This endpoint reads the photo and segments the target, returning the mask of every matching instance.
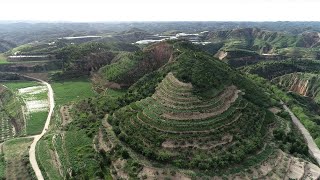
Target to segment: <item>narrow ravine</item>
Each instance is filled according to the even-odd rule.
[[[54,108],[54,99],[53,90],[50,84],[40,79],[39,79],[24,75],[20,75],[27,78],[41,82],[43,85],[47,86],[48,90],[49,108],[48,116],[41,134],[33,136],[34,138],[33,142],[30,147],[29,154],[29,160],[34,171],[38,180],[42,180],[44,179],[40,169],[37,162],[36,158],[36,154],[35,150],[37,142],[39,141],[46,132],[48,129],[50,123]]]
[[[315,157],[315,159],[320,166],[320,151],[314,140],[307,129],[304,126],[300,121],[288,107],[281,101],[282,104],[284,108],[290,115],[293,122],[295,126],[299,129],[308,145],[309,152],[314,159]]]

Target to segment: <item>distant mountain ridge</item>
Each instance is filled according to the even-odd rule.
[[[16,45],[16,44],[13,43],[5,40],[0,39],[0,53],[6,52],[7,51],[17,46]]]
[[[239,49],[250,49],[255,51],[259,51],[262,53],[268,53],[272,52],[272,50],[281,48],[292,47],[300,47],[304,48],[317,47],[320,45],[319,42],[320,38],[318,32],[305,32],[298,35],[294,35],[289,33],[283,32],[276,32],[264,30],[257,28],[245,28],[241,29],[238,29],[219,31],[210,32],[205,39],[212,42],[216,43],[220,42],[224,42],[226,43],[224,47],[226,49],[238,48]]]

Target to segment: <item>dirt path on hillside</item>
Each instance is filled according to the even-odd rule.
[[[320,151],[311,135],[310,134],[309,132],[300,121],[288,107],[281,101],[282,104],[284,108],[290,115],[292,120],[295,125],[300,131],[302,134],[304,138],[307,143],[309,149],[309,153],[310,153],[312,157],[314,157],[318,164],[320,164]]]
[[[63,105],[65,106],[61,106],[60,111],[60,112],[62,119],[62,125],[63,127],[70,123],[72,120],[70,113],[70,109],[72,109],[73,105]]]
[[[20,75],[27,78],[38,81],[45,85],[48,89],[49,108],[49,111],[42,133],[38,135],[35,135],[34,138],[33,142],[30,147],[29,154],[29,160],[34,171],[38,180],[42,180],[44,179],[40,169],[36,160],[36,154],[35,150],[37,142],[38,142],[47,131],[50,123],[51,117],[53,113],[54,105],[54,99],[53,90],[50,84],[40,79],[39,79],[24,75]]]

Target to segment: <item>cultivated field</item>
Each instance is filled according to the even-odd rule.
[[[26,134],[29,135],[33,135],[41,133],[42,130],[47,117],[48,111],[48,103],[47,90],[46,86],[40,85],[39,83],[35,82],[12,82],[10,83],[4,83],[7,87],[14,91],[21,101],[23,101],[25,105],[24,110],[24,112],[26,120]]]
[[[52,179],[60,179],[71,175],[71,173],[78,173],[76,172],[70,172],[71,167],[80,171],[88,171],[84,169],[89,166],[87,163],[91,163],[90,167],[96,167],[97,162],[88,157],[89,158],[83,156],[94,156],[94,151],[91,146],[92,140],[83,134],[84,132],[69,131],[59,132],[54,132],[53,129],[57,128],[57,129],[61,128],[61,124],[63,123],[63,119],[62,115],[68,114],[68,120],[70,120],[70,105],[83,99],[94,96],[95,94],[91,87],[91,82],[84,79],[80,79],[76,80],[72,80],[63,82],[55,82],[51,83],[54,92],[56,105],[55,110],[56,110],[47,135],[38,142],[36,149],[37,160],[42,170],[43,176]],[[95,169],[90,170],[95,172]]]
[[[0,137],[1,137],[0,141],[5,141],[14,137],[15,135],[15,129],[10,122],[10,118],[7,115],[7,114],[2,111],[0,111]]]
[[[33,139],[31,138],[18,138],[20,139],[16,139],[8,141],[3,144],[3,151],[5,163],[5,179],[22,179],[26,180],[30,179],[34,179],[33,171],[29,163],[28,156],[28,149]]]
[[[36,147],[36,155],[37,161],[39,165],[43,170],[42,172],[43,176],[48,178],[49,179],[61,179],[62,177],[63,172],[61,168],[60,156],[58,154],[56,150],[55,141],[55,136],[53,135],[46,135],[39,141]]]
[[[88,80],[82,79],[78,79],[80,80],[73,80],[62,82],[54,82],[51,84],[55,94],[55,97],[56,105],[63,105],[70,102],[75,101],[94,96],[95,94],[93,90],[92,89],[91,84]]]

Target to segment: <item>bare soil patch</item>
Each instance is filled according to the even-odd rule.
[[[165,169],[161,169],[150,167],[144,166],[142,170],[138,175],[138,178],[141,179],[152,180],[157,179],[162,180],[166,179],[183,180],[191,180],[191,178],[179,172],[177,172],[173,170],[171,172]]]

